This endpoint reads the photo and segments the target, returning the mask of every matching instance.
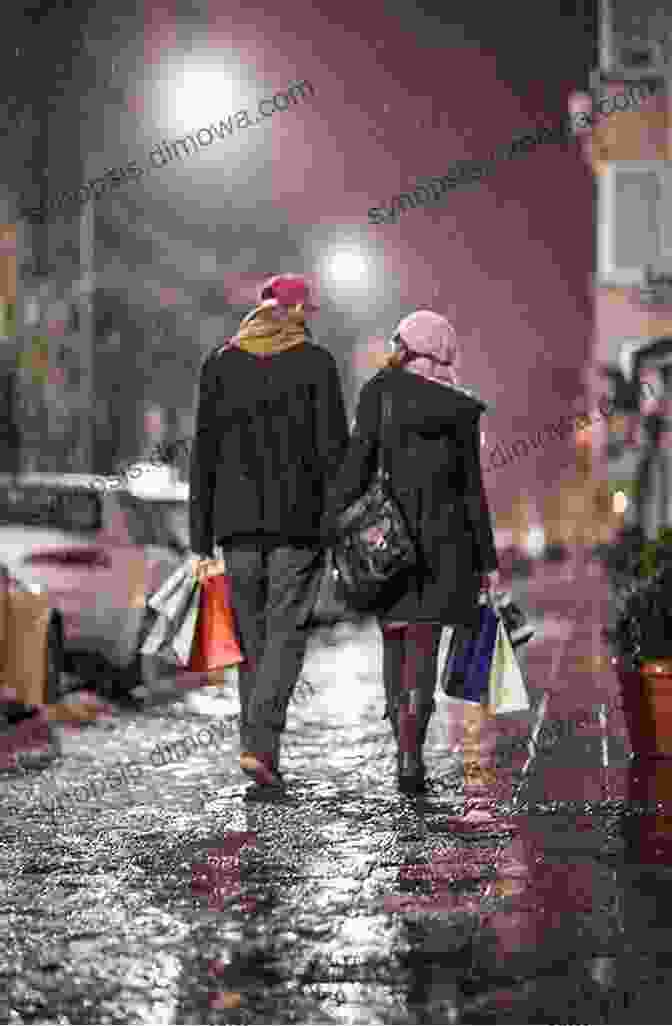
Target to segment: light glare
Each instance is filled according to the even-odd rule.
[[[198,64],[190,62],[176,73],[174,89],[174,115],[176,123],[182,131],[196,130],[227,115],[237,107],[236,87],[240,85],[236,74],[230,74],[222,65],[207,64],[200,60]]]
[[[629,505],[627,495],[622,491],[618,491],[613,494],[612,505],[613,511],[618,514],[623,514]]]
[[[329,258],[328,265],[329,275],[335,282],[348,285],[357,284],[367,277],[368,266],[363,254],[352,250],[342,250],[336,252]]]

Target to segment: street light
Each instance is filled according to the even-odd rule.
[[[174,93],[174,114],[179,127],[187,131],[224,116],[230,112],[235,99],[232,78],[226,69],[212,62],[210,66],[204,66],[200,60],[197,64],[187,63],[177,76]]]
[[[244,70],[234,58],[226,59],[220,54],[216,59],[210,54],[199,52],[184,58],[163,63],[158,78],[160,115],[159,120],[164,136],[192,132],[228,117],[234,112],[249,106],[250,83],[246,81]]]
[[[345,301],[349,304],[365,297],[370,300],[376,289],[376,262],[373,256],[360,241],[328,245],[323,252],[320,262],[320,277],[326,290],[335,301]]]
[[[362,252],[351,249],[341,249],[335,251],[328,257],[327,270],[328,276],[336,283],[350,286],[355,285],[360,285],[364,279],[368,279],[368,264]]]

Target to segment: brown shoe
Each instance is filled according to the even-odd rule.
[[[284,787],[284,782],[278,770],[274,767],[270,756],[259,755],[250,751],[245,751],[240,754],[239,764],[242,771],[253,779],[257,785],[269,787]]]

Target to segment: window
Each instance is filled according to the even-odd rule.
[[[669,8],[658,0],[639,0],[635,3],[630,0],[601,0],[600,23],[600,62],[603,69],[611,74],[624,73],[650,73],[660,69],[665,59],[666,38],[669,34],[668,15]]]
[[[7,525],[39,526],[75,533],[86,533],[100,530],[102,523],[102,504],[99,496],[89,491],[74,489],[60,489],[43,485],[17,485],[0,486],[0,524]]]
[[[672,273],[672,166],[668,161],[643,162],[614,162],[607,166],[598,183],[598,275],[602,283],[625,286],[643,283],[645,266],[650,265],[659,273]]]

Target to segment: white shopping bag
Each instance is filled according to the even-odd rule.
[[[493,714],[518,713],[529,711],[530,703],[528,692],[513,648],[507,632],[501,619],[499,619],[495,646],[492,657],[488,686],[488,709]]]
[[[142,656],[157,656],[181,666],[188,666],[197,623],[200,604],[201,582],[194,574],[190,559],[179,567],[149,599],[147,603],[148,608],[156,614],[156,619],[148,633],[140,649]]]

